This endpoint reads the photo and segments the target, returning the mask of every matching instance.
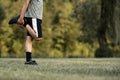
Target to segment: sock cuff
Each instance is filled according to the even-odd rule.
[[[26,54],[33,54],[30,52],[26,52]]]
[[[28,61],[32,60],[32,53],[30,52],[26,52],[26,61]]]

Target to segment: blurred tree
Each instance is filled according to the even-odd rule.
[[[120,34],[119,36],[120,32],[120,0],[116,0],[116,4],[114,14],[115,28],[115,35],[111,34],[111,35],[115,36],[115,39],[112,38],[115,45],[117,46],[119,44],[120,46]]]
[[[23,4],[19,4],[22,2],[20,1],[13,1],[9,0],[5,1],[4,0],[0,0],[0,2],[3,6],[4,12],[5,10],[6,17],[3,21],[0,28],[2,29],[0,29],[2,33],[1,34],[3,35],[0,35],[0,39],[2,39],[1,42],[1,49],[0,47],[1,51],[1,56],[3,57],[7,57],[18,53],[14,53],[18,51],[17,49],[16,48],[20,48],[18,47],[20,46],[16,46],[17,47],[15,48],[13,48],[13,46],[16,47],[14,45],[16,45],[18,42],[18,45],[21,43],[23,43],[23,39],[22,40],[23,37],[22,36],[24,35],[22,33],[24,33],[23,30],[22,31],[20,27],[16,27],[16,25],[9,26],[8,23],[8,22],[10,19],[10,18],[19,14],[20,9],[16,7],[17,5],[21,6]],[[20,39],[18,40],[20,41],[19,43],[16,39],[20,37],[17,35],[21,35],[22,38]],[[14,32],[15,29],[16,32]],[[20,32],[21,31],[21,34]]]
[[[81,1],[78,3],[77,4],[75,8],[75,11],[76,19],[77,17],[79,24],[80,22],[82,27],[80,27],[80,31],[82,31],[82,34],[80,34],[78,40],[81,42],[85,42],[91,44],[95,42],[96,40],[97,29],[99,24],[100,9],[99,6],[100,6],[98,2],[98,0],[84,0],[86,1]]]
[[[115,8],[116,0],[101,0],[101,12],[100,25],[98,29],[98,41],[101,49],[102,48],[103,48],[107,46],[108,42],[107,43],[107,38],[106,34],[108,27],[112,27],[112,29],[110,29],[115,31],[114,15]],[[113,32],[112,34],[114,34]]]
[[[90,57],[94,57],[94,53],[96,49],[99,46],[97,42],[97,38],[96,36],[98,27],[102,30],[104,27],[98,26],[100,23],[100,15],[102,11],[100,2],[102,1],[100,0],[44,0],[44,4],[43,25],[42,30],[43,28],[43,40],[39,42],[34,41],[33,48],[33,56],[38,57]],[[18,25],[11,25],[11,26],[7,24],[10,19],[11,18],[15,16],[20,14],[21,8],[23,4],[22,4],[24,0],[0,0],[1,7],[0,14],[0,24],[0,52],[2,57],[24,57],[24,46],[26,34],[26,30],[22,27]],[[119,9],[120,9],[119,4],[120,0],[117,0],[117,5],[115,9],[115,13],[113,8],[112,7],[114,3],[114,1],[112,4],[111,0],[107,0],[104,2],[106,2],[108,6],[103,6],[109,8],[107,12],[107,10],[104,12],[108,14],[104,14],[109,18],[105,19],[108,24],[107,29],[106,31],[107,35],[106,34],[107,44],[109,40],[110,42],[112,38],[115,35],[119,36],[119,26],[120,21],[118,16],[120,15],[119,13],[120,13]],[[119,47],[119,46],[115,47],[114,48],[115,52],[120,52]],[[104,50],[108,52],[104,52],[108,55],[109,51],[112,51],[109,49]],[[113,19],[112,15],[115,15],[114,20],[111,19]],[[114,24],[115,26],[116,31],[114,31]],[[109,11],[113,11],[114,13],[114,14]],[[120,37],[115,37],[117,38],[116,41]],[[99,33],[101,32],[98,29]],[[111,21],[115,21],[115,25],[114,22]],[[102,37],[100,37],[101,41]],[[101,51],[97,51],[95,52],[99,52]],[[18,6],[19,4],[19,7],[15,7]],[[103,19],[106,18],[105,16]],[[115,54],[118,55],[120,54]]]
[[[0,25],[5,18],[5,12],[1,4],[0,5]]]
[[[1,54],[2,50],[1,52],[2,41],[1,34],[2,34],[1,25],[2,22],[5,18],[5,12],[2,6],[1,5],[0,3],[0,56],[1,58]]]
[[[110,47],[109,49],[108,43],[108,36],[109,34],[110,35],[111,32],[113,34],[115,34],[115,29],[114,14],[116,2],[116,0],[101,0],[101,14],[100,21],[100,25],[98,29],[98,33],[97,38],[98,36],[99,47],[96,51],[95,56],[98,57],[112,57],[114,52],[113,51]],[[107,31],[108,31],[109,27],[112,28],[110,32],[110,33],[108,33],[108,34],[107,36]],[[114,35],[113,38],[115,38]]]
[[[56,7],[54,8],[58,8],[57,12],[54,18],[52,23],[54,26],[52,27],[53,35],[52,33],[53,37],[53,41],[52,48],[56,50],[57,50],[62,53],[63,57],[65,57],[69,56],[70,52],[71,54],[75,52],[73,51],[76,51],[77,45],[76,47],[77,41],[77,40],[79,32],[78,26],[79,26],[74,17],[73,16],[73,7],[71,3],[71,2],[68,1],[70,0],[66,1],[66,3],[61,3],[63,2],[59,3],[62,5],[60,7]]]

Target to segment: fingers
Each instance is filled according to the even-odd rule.
[[[23,25],[24,23],[24,19],[23,18],[19,18],[17,22],[18,24]]]

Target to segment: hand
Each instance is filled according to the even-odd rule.
[[[24,23],[24,18],[20,17],[17,22],[18,24],[23,25]]]

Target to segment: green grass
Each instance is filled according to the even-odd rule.
[[[1,58],[0,61],[0,80],[120,80],[120,59],[118,58],[110,58],[106,59],[102,58],[102,59],[89,58],[67,59],[35,59],[38,63],[38,65],[37,66],[29,65],[24,65],[24,59],[19,59]]]

